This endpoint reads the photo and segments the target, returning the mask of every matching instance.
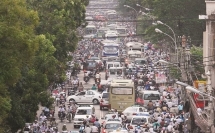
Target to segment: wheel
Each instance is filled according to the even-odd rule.
[[[74,125],[74,130],[76,127],[76,125]]]
[[[97,105],[95,104],[99,104],[99,101],[97,99],[93,99],[92,103],[93,101],[93,104]]]
[[[69,102],[71,102],[76,103],[74,99],[70,99]]]
[[[100,110],[104,110],[103,109],[100,105]]]

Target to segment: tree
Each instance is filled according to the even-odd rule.
[[[11,97],[9,91],[10,91],[9,87],[15,86],[21,77],[21,69],[27,65],[31,60],[34,54],[38,47],[36,43],[34,43],[35,36],[34,31],[35,26],[38,24],[38,18],[37,13],[31,10],[27,10],[25,0],[0,0],[0,10],[1,18],[0,25],[0,57],[0,102],[1,100],[0,107],[0,132],[5,132],[3,131],[8,130],[7,119],[12,106],[11,101]]]
[[[202,34],[198,34],[200,33],[204,33],[202,32],[205,31],[205,22],[198,19],[198,15],[201,14],[205,14],[205,1],[199,0],[164,0],[134,0],[136,1],[128,0],[120,0],[120,10],[124,12],[125,12],[125,7],[121,7],[125,4],[126,4],[135,8],[135,4],[139,2],[143,6],[154,10],[145,13],[148,13],[156,18],[154,22],[156,22],[156,20],[159,20],[168,25],[175,31],[176,35],[181,36],[183,35],[190,36],[192,39],[193,44],[198,45],[202,44]],[[164,39],[171,41],[169,38],[164,36],[165,35],[155,34],[154,28],[158,28],[160,29],[164,32],[170,35],[172,35],[171,31],[166,27],[161,25],[156,26],[150,25],[152,26],[148,25],[150,26],[142,27],[147,30],[142,30],[148,35],[143,38],[154,42],[159,41]],[[149,18],[148,20],[143,20],[142,23],[147,23],[148,21],[152,21],[154,20]],[[137,6],[136,9],[138,10]]]
[[[30,8],[35,10],[38,11],[39,16],[40,20],[40,24],[37,28],[37,34],[43,34],[47,37],[46,38],[52,41],[53,45],[56,49],[55,53],[54,54],[55,57],[59,62],[57,66],[58,68],[56,73],[55,82],[62,82],[65,80],[63,75],[65,75],[66,63],[67,61],[72,59],[68,53],[74,51],[78,42],[78,37],[76,31],[76,29],[80,26],[85,22],[85,6],[90,2],[87,0],[44,0],[40,1],[36,0],[27,0],[29,7]]]
[[[11,98],[12,108],[10,112],[8,120],[8,124],[10,127],[12,132],[14,132],[23,127],[26,122],[31,122],[35,120],[36,113],[38,109],[38,105],[41,103],[42,105],[50,108],[54,100],[50,99],[50,95],[47,90],[49,86],[49,82],[51,81],[54,76],[57,67],[58,60],[53,56],[56,49],[55,49],[50,40],[46,39],[44,35],[39,35],[41,36],[37,36],[36,41],[39,45],[39,47],[38,52],[37,50],[33,59],[32,57],[32,63],[27,66],[22,68],[22,78],[17,82],[16,86],[10,87],[10,92]],[[16,119],[13,118],[18,118]]]
[[[191,49],[191,57],[190,61],[191,59],[191,64],[194,69],[193,72],[193,76],[194,74],[193,79],[196,80],[206,80],[201,78],[203,77],[201,75],[203,74],[204,76],[205,72],[205,71],[203,63],[203,49],[204,48],[200,47],[193,46]]]

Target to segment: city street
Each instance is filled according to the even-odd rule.
[[[76,128],[74,130],[73,122],[73,120],[70,124],[68,120],[64,119],[62,123],[60,120],[59,121],[57,110],[58,112],[58,106],[55,106],[55,116],[54,116],[56,119],[57,124],[58,122],[58,131],[61,132],[62,130],[63,125],[66,124],[68,132],[69,131],[77,131],[80,129]],[[106,113],[108,112],[104,110],[102,111],[100,111],[99,105],[94,105],[95,110],[95,114],[98,119],[99,117],[100,122],[101,120],[101,119],[105,114]],[[93,87],[94,82],[93,78],[91,78],[88,83],[84,83],[83,81],[83,85],[85,90],[87,89],[91,89],[92,85]],[[84,74],[82,70],[79,75],[78,73],[78,77],[81,83],[83,80],[83,78]],[[43,107],[40,106],[40,108],[37,114],[38,114],[39,117],[39,114],[41,114]],[[103,72],[101,72],[101,76],[103,80],[105,77],[105,73]]]

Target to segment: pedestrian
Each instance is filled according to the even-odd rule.
[[[183,103],[181,102],[178,106],[178,111],[180,115],[183,111]]]

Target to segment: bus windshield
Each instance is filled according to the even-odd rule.
[[[130,53],[129,58],[140,58],[142,56],[138,54],[131,54]]]
[[[135,64],[139,64],[142,65],[146,64],[146,61],[144,60],[137,60],[136,59]]]
[[[117,32],[120,34],[126,34],[126,30],[124,29],[117,29]]]
[[[116,53],[118,50],[119,49],[115,46],[105,46],[104,49],[105,52]]]
[[[117,87],[116,89],[115,87],[110,90],[112,90],[111,93],[117,95],[132,95],[133,93],[133,88],[121,88]]]

